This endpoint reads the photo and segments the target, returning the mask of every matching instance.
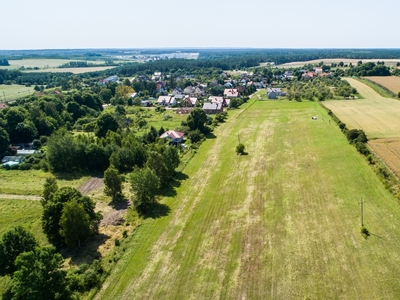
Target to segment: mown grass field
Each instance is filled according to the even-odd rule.
[[[68,72],[76,74],[78,74],[90,72],[101,71],[109,69],[116,68],[113,66],[95,66],[91,67],[73,68],[52,68],[40,70],[33,70],[23,71],[26,72],[37,73],[42,72],[61,73]]]
[[[40,69],[49,69],[56,68],[61,65],[68,63],[72,61],[78,61],[77,59],[73,60],[74,59],[41,59],[37,58],[37,59],[32,58],[34,59],[29,59],[9,60],[9,62],[10,66],[3,66],[0,68],[5,69],[18,69],[22,66],[26,68],[30,67],[32,68],[37,67]],[[101,60],[97,61],[95,60],[93,61],[86,61],[89,63],[97,64],[101,64],[105,62]]]
[[[400,267],[400,206],[386,190],[365,161],[347,141],[336,125],[330,122],[326,111],[315,102],[278,101],[251,102],[231,113],[228,122],[215,130],[216,139],[207,140],[182,172],[188,176],[176,190],[177,194],[161,200],[171,208],[169,216],[145,220],[95,299],[306,299],[364,299],[379,298],[396,299],[400,297],[398,278]],[[360,235],[359,198],[366,200],[364,222],[372,234],[367,240]],[[234,149],[239,137],[249,155],[236,156]]]
[[[7,85],[1,84],[0,87],[0,102],[17,99],[21,97],[27,96],[34,93],[34,87],[27,87],[23,85],[17,85],[15,84],[11,85]]]
[[[43,186],[46,178],[52,174],[41,170],[10,170],[0,169],[0,194],[21,195],[30,195],[39,196],[42,194]],[[58,182],[59,187],[68,186],[77,188],[91,177],[89,176],[78,174],[61,174],[57,176]]]
[[[364,98],[359,100],[346,100],[324,101],[323,105],[334,112],[341,121],[350,129],[363,129],[369,138],[383,138],[400,137],[400,118],[398,118],[400,111],[400,101],[380,96],[377,92],[363,83],[351,78],[345,78]]]
[[[364,77],[379,84],[385,87],[397,95],[400,91],[400,77],[396,76],[371,76],[367,77]]]

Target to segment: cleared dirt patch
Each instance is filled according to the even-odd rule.
[[[102,178],[94,177],[92,177],[85,182],[85,183],[78,187],[78,190],[84,195],[86,195],[93,191],[104,187],[104,182]]]
[[[373,140],[368,142],[369,145],[373,150],[384,162],[395,174],[400,179],[400,138],[392,138],[390,139],[381,139]]]
[[[364,77],[366,78],[381,85],[396,94],[400,92],[400,77],[394,76],[372,76],[368,77]]]

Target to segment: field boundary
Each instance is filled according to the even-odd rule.
[[[362,78],[353,78],[365,84],[370,87],[375,91],[381,96],[387,98],[391,98],[395,99],[396,97],[396,95],[391,91],[378,83],[364,77]]]

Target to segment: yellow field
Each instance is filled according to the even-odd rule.
[[[348,64],[352,63],[353,65],[357,65],[357,62],[361,60],[359,59],[349,59],[338,58],[334,59],[322,59],[306,61],[298,62],[293,62],[280,65],[278,66],[283,67],[293,67],[293,68],[305,66],[303,65],[308,64],[316,64],[322,61],[325,63],[323,64],[329,65],[332,63],[337,63],[342,62],[346,64]],[[386,66],[395,66],[397,62],[400,62],[400,59],[361,59],[362,63],[371,62],[384,61]]]
[[[30,72],[34,73],[41,72],[48,72],[57,73],[70,72],[75,74],[79,74],[89,72],[101,71],[113,68],[116,68],[113,66],[100,66],[98,67],[93,67],[73,68],[52,68],[39,70],[35,70],[23,71],[26,72]]]
[[[358,90],[358,91],[365,99],[353,100],[336,100],[326,101],[322,104],[332,111],[349,129],[363,129],[369,138],[383,138],[400,137],[400,118],[398,117],[400,114],[400,101],[382,97],[371,88],[364,84],[354,79],[346,78],[349,83]]]
[[[394,76],[371,76],[367,77],[364,77],[379,84],[396,94],[400,92],[400,77]]]

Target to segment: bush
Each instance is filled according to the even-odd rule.
[[[236,147],[236,152],[238,155],[242,155],[245,154],[245,146],[241,143],[239,143]]]

